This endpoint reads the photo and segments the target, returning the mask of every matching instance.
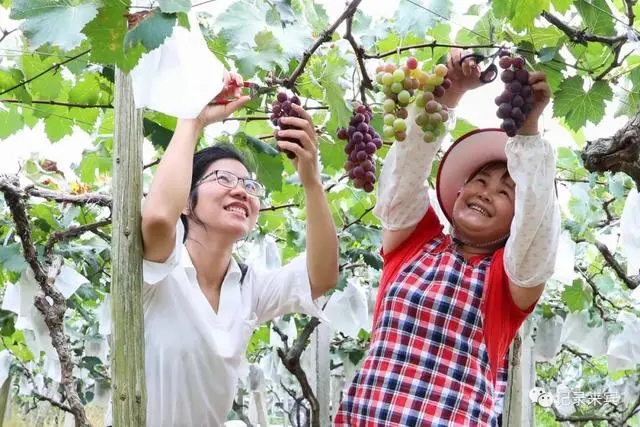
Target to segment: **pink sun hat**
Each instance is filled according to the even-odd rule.
[[[444,155],[439,166],[436,182],[436,191],[440,208],[450,223],[452,222],[453,208],[458,193],[472,173],[476,172],[482,166],[490,162],[499,160],[506,161],[506,154],[505,149],[508,137],[504,131],[498,128],[475,129],[463,135],[454,142]]]

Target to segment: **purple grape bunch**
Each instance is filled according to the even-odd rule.
[[[500,77],[505,86],[504,90],[495,100],[496,105],[498,106],[497,117],[502,119],[501,128],[511,137],[515,136],[517,132],[522,126],[533,106],[533,91],[529,81],[529,72],[524,68],[525,62],[522,56],[513,56],[507,51],[500,51],[499,65],[502,70]]]
[[[292,104],[301,105],[300,99],[296,95],[290,96],[285,92],[279,92],[275,100],[272,102],[270,119],[273,125],[282,130],[293,129],[295,127],[281,123],[280,119],[284,117],[299,117],[299,116],[292,107]],[[297,138],[279,137],[277,136],[278,128],[273,135],[278,139],[284,141],[292,142],[302,146],[300,142]],[[284,151],[288,158],[292,159],[295,158],[295,154],[288,150],[283,150],[277,145],[277,151]]]
[[[347,160],[344,166],[347,173],[355,188],[362,189],[368,193],[373,191],[376,180],[375,169],[375,161],[373,157],[377,150],[381,148],[383,144],[382,139],[370,123],[373,116],[373,112],[369,106],[360,104],[355,107],[354,113],[350,121],[348,128],[339,128],[337,132],[337,137],[342,140],[347,140],[344,151],[347,155]]]

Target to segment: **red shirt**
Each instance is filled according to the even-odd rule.
[[[535,307],[535,303],[525,310],[520,309],[514,302],[510,292],[508,278],[504,270],[504,248],[500,248],[493,254],[484,291],[483,305],[481,311],[483,319],[485,343],[487,348],[493,381],[495,382],[495,373],[502,364],[506,353],[520,326]],[[444,230],[434,209],[430,207],[411,235],[399,246],[389,253],[382,252],[384,263],[382,276],[373,315],[373,325],[375,329],[379,315],[383,298],[388,287],[400,273],[404,265],[418,255],[426,243],[430,241]]]

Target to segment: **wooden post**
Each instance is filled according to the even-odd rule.
[[[315,330],[311,337],[310,352],[313,367],[313,371],[310,376],[311,380],[310,382],[319,404],[319,426],[324,427],[330,426],[330,402],[331,392],[330,387],[331,383],[330,368],[330,351],[331,329],[325,323],[320,323]]]
[[[10,374],[5,381],[0,389],[0,427],[4,426],[4,422],[6,418],[9,407],[10,400],[10,396],[11,382],[12,378]]]
[[[505,392],[502,425],[505,426],[534,427],[534,408],[532,403],[529,398],[529,392],[535,385],[535,365],[532,352],[533,348],[533,343],[530,336],[523,333],[523,329],[527,329],[524,324],[514,339],[509,352],[510,356],[509,363],[508,384]]]
[[[133,426],[140,427],[146,426],[146,393],[145,380],[142,296],[142,246],[140,226],[141,220],[143,120],[143,111],[135,109],[131,77],[116,69],[115,122],[115,128],[113,154],[113,221],[112,244],[112,281],[111,285],[113,326],[112,331],[112,381],[113,427]]]

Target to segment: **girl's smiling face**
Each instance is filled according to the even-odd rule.
[[[459,193],[453,208],[453,222],[455,226],[456,235],[470,244],[481,245],[501,239],[509,233],[514,214],[515,184],[509,175],[505,162],[493,162],[484,166],[468,180]]]

